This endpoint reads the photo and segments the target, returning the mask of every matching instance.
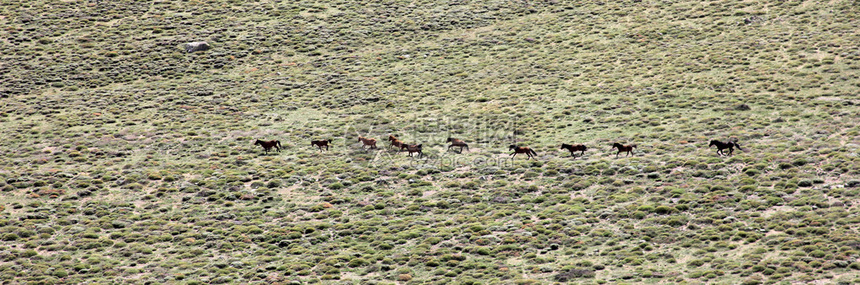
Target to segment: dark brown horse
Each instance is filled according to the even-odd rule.
[[[277,149],[278,152],[280,152],[281,143],[277,140],[267,141],[262,141],[258,139],[257,139],[254,144],[255,145],[259,145],[263,147],[266,153],[271,149],[273,148],[273,147]]]
[[[365,146],[369,146],[369,149],[376,149],[376,139],[371,138],[367,138],[360,136],[358,137],[358,141],[362,142],[362,148],[363,150]]]
[[[418,156],[419,158],[423,156],[422,148],[422,144],[417,144],[419,145],[406,145],[405,147],[407,151],[409,156],[412,157],[413,155],[413,153],[418,153]]]
[[[388,139],[390,143],[389,148],[393,146],[401,149],[399,150],[401,151],[407,147],[407,144],[402,141],[401,141],[392,135],[391,136],[390,134]]]
[[[611,149],[616,148],[619,150],[616,154],[616,158],[622,152],[627,152],[626,156],[630,155],[632,154],[632,150],[638,146],[636,144],[626,145],[621,145],[621,144],[616,142],[615,144],[614,142]]]
[[[726,142],[722,142],[717,140],[711,140],[709,146],[707,147],[715,146],[718,148],[717,153],[721,156],[726,155],[723,151],[724,149],[728,149],[728,156],[732,155],[733,151],[733,148],[736,147],[740,150],[745,152],[736,142],[730,141]]]
[[[573,153],[576,151],[581,151],[581,155],[580,156],[584,155],[584,151],[588,150],[587,149],[586,145],[580,144],[575,144],[571,145],[562,143],[564,144],[561,145],[561,149],[565,149],[569,150],[572,156],[572,157],[576,158],[575,154]]]
[[[468,152],[469,148],[468,145],[463,141],[459,139],[452,138],[448,137],[450,138],[447,138],[447,142],[450,142],[451,144],[448,148],[449,151],[451,148],[452,147],[456,147],[454,146],[460,147],[460,153],[462,153],[464,147]]]
[[[525,153],[528,157],[527,159],[529,159],[536,156],[537,155],[535,151],[528,147],[520,147],[516,145],[510,145],[508,150],[512,150],[515,151],[511,154],[510,154],[512,158],[517,154],[521,153]]]
[[[328,139],[324,140],[312,140],[311,143],[312,146],[316,146],[319,147],[319,150],[322,151],[324,146],[326,151],[327,150],[328,150],[330,144],[332,144],[332,139]]]

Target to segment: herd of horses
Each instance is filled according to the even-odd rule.
[[[423,156],[422,148],[424,144],[408,144],[398,139],[390,134],[388,139],[389,143],[388,149],[393,147],[399,149],[398,152],[406,151],[411,158],[416,152],[419,158]],[[734,148],[744,151],[737,143],[736,139],[724,142],[717,140],[711,140],[708,149],[712,146],[716,146],[718,156],[732,156]],[[513,152],[509,155],[513,158],[518,154],[526,154],[527,159],[536,158],[537,154],[534,150],[528,147],[515,145],[510,145],[508,150]],[[570,151],[572,158],[576,158],[576,152],[579,152],[579,157],[583,156],[585,152],[588,148],[583,144],[569,144],[563,143],[560,148]],[[614,142],[609,150],[617,149],[616,158],[623,152],[627,156],[633,155],[633,151],[637,146],[636,144],[624,145]],[[281,145],[279,140],[264,141],[257,139],[253,145],[260,145],[267,154],[273,147],[280,153]],[[459,147],[459,153],[462,153],[464,149],[469,152],[468,144],[462,140],[450,137],[445,141],[451,143],[446,150],[450,151],[452,147]],[[368,138],[358,135],[358,141],[362,143],[362,149],[365,150],[377,149],[377,140],[373,138]],[[324,140],[311,140],[311,146],[319,147],[319,151],[328,150],[334,140],[326,139]],[[728,153],[723,151],[728,149]]]

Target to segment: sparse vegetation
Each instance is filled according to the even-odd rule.
[[[860,283],[857,198],[860,194],[858,107],[860,55],[856,2],[850,1],[618,1],[456,1],[332,2],[280,1],[36,1],[1,1],[0,127],[5,135],[0,152],[0,283],[171,283],[188,284],[253,283],[289,284],[374,282],[395,284],[704,283]],[[409,144],[424,144],[421,160],[386,148],[389,133]],[[721,158],[707,141],[735,139],[745,149]],[[509,159],[508,144],[528,146],[536,150],[537,160]],[[253,144],[256,139],[281,141],[283,149],[267,153]],[[638,145],[631,156],[615,158],[613,142]],[[462,153],[447,150],[449,136],[465,140],[471,149]],[[585,143],[586,153],[573,159],[561,143]],[[377,138],[380,150],[362,150],[357,135]],[[211,49],[186,54],[184,43],[206,40]],[[334,139],[328,152],[310,146],[310,140]]]

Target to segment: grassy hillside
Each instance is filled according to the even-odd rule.
[[[0,128],[5,137],[0,146],[0,283],[246,283],[405,284],[698,283],[743,284],[860,282],[860,157],[860,79],[860,11],[854,1],[437,1],[82,1],[3,1],[0,5]],[[425,146],[421,159],[386,149],[388,134]],[[737,139],[744,150],[723,158],[706,145],[710,139]],[[536,160],[508,156],[508,144],[528,145],[539,153]],[[616,158],[611,143],[638,144],[633,156]],[[583,143],[589,147],[584,156],[573,159],[560,143]],[[446,151],[448,136],[468,141],[469,152]],[[281,152],[264,153],[254,140],[281,140]],[[183,43],[207,40],[212,49],[185,54]],[[379,139],[380,150],[363,151],[357,135]],[[334,147],[325,153],[310,146],[310,140],[334,138]]]

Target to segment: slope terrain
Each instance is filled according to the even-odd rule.
[[[0,130],[0,282],[46,284],[66,283],[201,284],[245,283],[404,284],[698,283],[729,284],[812,283],[860,283],[860,166],[860,95],[860,20],[855,1],[468,1],[264,1],[202,0],[166,1],[4,0],[0,6]],[[388,135],[423,146],[423,156],[413,158],[388,147]],[[510,158],[509,144],[533,147],[537,159]],[[732,156],[719,156],[709,140],[739,142]],[[255,140],[279,140],[284,148],[268,153],[253,144]],[[470,151],[448,150],[448,136],[466,140]],[[210,50],[185,53],[185,42],[208,41]],[[637,145],[630,157],[609,148],[613,142]],[[562,143],[587,145],[582,157],[558,148]],[[363,150],[357,136],[377,138],[379,149]],[[330,151],[319,151],[310,140],[334,139]]]

